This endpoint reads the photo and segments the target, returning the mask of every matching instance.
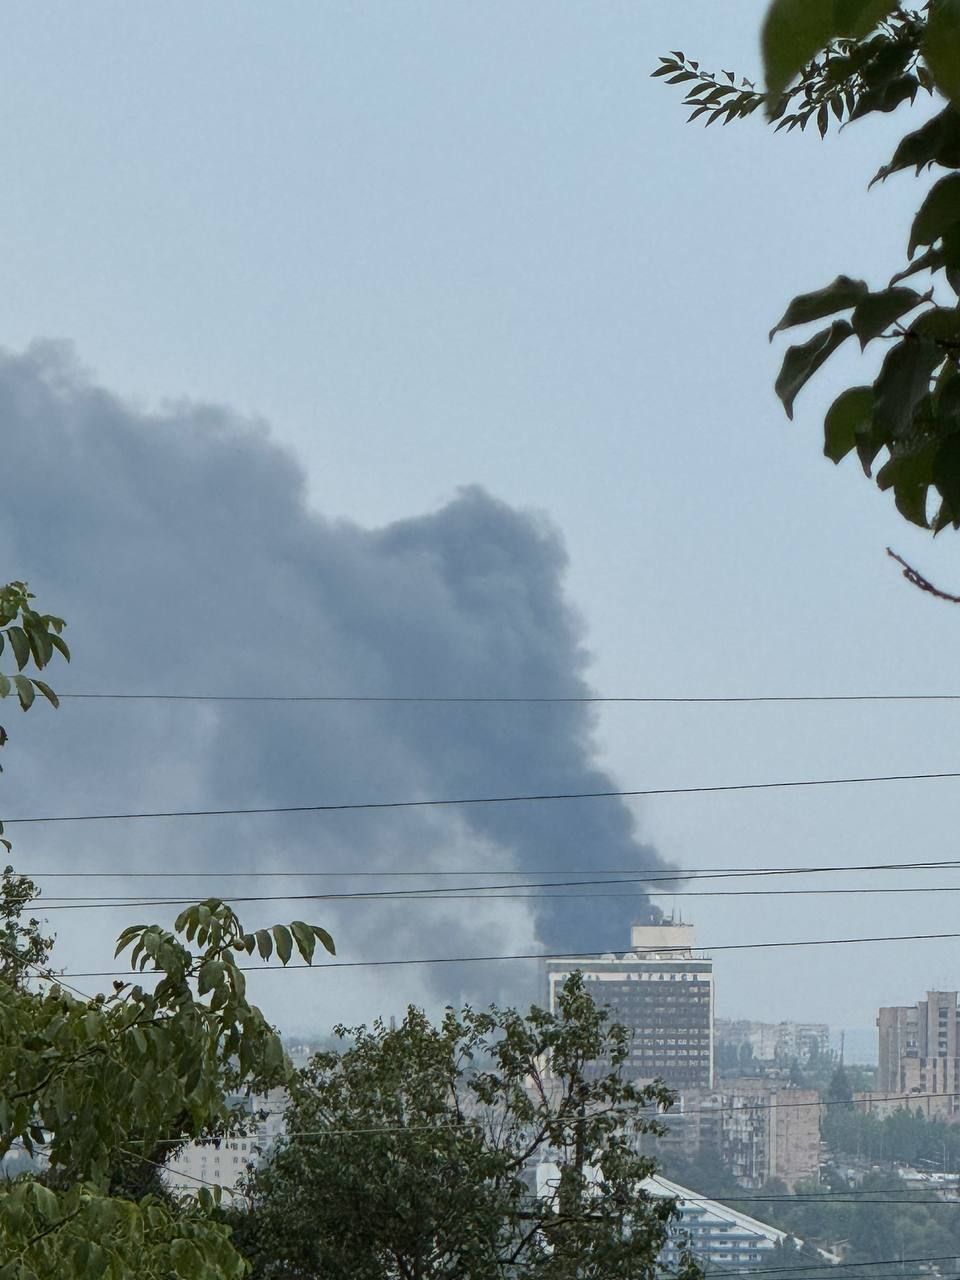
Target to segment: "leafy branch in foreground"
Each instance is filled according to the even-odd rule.
[[[772,0],[763,27],[765,91],[725,71],[726,83],[677,51],[652,73],[685,86],[693,118],[732,120],[750,115],[763,106],[778,129],[803,128],[814,119],[822,136],[833,119],[844,124],[915,101],[920,91],[941,93],[948,101],[934,117],[904,137],[872,182],[902,171],[947,170],[926,194],[912,222],[905,265],[877,290],[863,280],[842,274],[824,288],[795,297],[771,334],[831,317],[831,324],[786,351],[775,388],[790,418],[797,394],[836,350],[854,336],[863,350],[874,341],[888,344],[873,382],[847,388],[833,401],[824,422],[824,454],[836,463],[853,451],[881,490],[892,490],[897,509],[910,522],[937,532],[949,525],[960,530],[960,113],[960,0],[931,0],[918,12],[884,0]],[[903,281],[927,273],[927,287],[912,288]]]
[[[56,708],[59,704],[57,696],[46,682],[23,672],[31,664],[38,670],[43,670],[57,651],[69,662],[70,652],[61,635],[66,623],[58,616],[38,613],[29,602],[34,598],[24,581],[12,581],[0,587],[0,656],[8,649],[18,670],[11,677],[0,671],[0,700],[14,693],[23,711],[27,711],[33,704],[38,691]],[[3,834],[3,824],[0,820],[0,844],[9,852],[12,846]],[[0,749],[6,744],[8,737],[6,730],[0,724]]]
[[[21,921],[24,910],[38,895],[36,884],[7,867],[0,884],[0,1162],[11,1152],[32,1162],[29,1172],[0,1180],[0,1280],[48,1280],[57,1275],[93,1280],[126,1280],[131,1274],[156,1280],[238,1280],[247,1270],[208,1191],[179,1205],[158,1178],[168,1157],[187,1139],[215,1140],[245,1130],[249,1120],[242,1098],[287,1083],[291,1072],[279,1039],[258,1008],[248,1002],[239,956],[278,957],[285,966],[296,950],[309,965],[318,945],[333,954],[335,944],[326,929],[300,921],[247,933],[229,905],[214,897],[183,910],[171,931],[154,924],[131,926],[120,935],[116,955],[130,949],[132,968],[152,983],[114,981],[112,993],[87,997],[45,967],[52,940],[42,936],[38,920]],[[0,652],[10,647],[18,674],[0,678],[0,695],[16,694],[24,711],[31,707],[37,689],[56,707],[57,697],[45,683],[22,673],[31,665],[42,670],[57,652],[69,659],[61,619],[34,611],[26,584],[17,581],[0,588]]]
[[[0,1186],[0,1280],[38,1280],[51,1276],[240,1276],[244,1269],[223,1225],[210,1217],[211,1202],[182,1211],[152,1195],[137,1201],[111,1192],[119,1170],[162,1166],[177,1144],[192,1139],[215,1139],[244,1130],[249,1118],[239,1097],[285,1084],[290,1072],[278,1036],[248,999],[237,955],[275,950],[285,965],[295,949],[310,964],[318,943],[332,953],[334,944],[326,930],[299,921],[270,930],[271,948],[261,944],[265,929],[248,934],[227,904],[213,898],[184,910],[171,933],[157,925],[135,925],[121,933],[116,953],[130,949],[132,966],[156,976],[153,988],[117,981],[111,994],[83,999],[51,975],[40,993],[0,980],[0,1156],[15,1148],[43,1158],[47,1170]]]

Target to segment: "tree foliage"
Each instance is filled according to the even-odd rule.
[[[54,939],[42,933],[43,923],[33,915],[24,920],[23,916],[29,905],[39,898],[39,887],[26,876],[18,875],[11,865],[4,867],[0,881],[0,980],[14,986],[22,984],[29,973],[46,964]]]
[[[912,523],[935,530],[960,527],[960,84],[960,0],[932,0],[916,11],[886,0],[772,0],[763,27],[764,90],[728,71],[717,77],[677,50],[652,73],[685,86],[693,118],[728,123],[763,108],[777,129],[804,128],[812,120],[823,136],[833,121],[846,124],[873,114],[891,112],[924,94],[946,99],[936,115],[904,136],[872,182],[906,170],[942,173],[922,197],[911,227],[904,264],[879,289],[854,276],[841,275],[823,287],[794,298],[771,333],[830,319],[830,323],[786,351],[775,389],[791,419],[797,395],[835,351],[855,337],[862,351],[876,341],[886,346],[874,380],[845,389],[830,406],[824,421],[824,454],[836,463],[853,452],[881,490],[892,490],[897,510]]]
[[[65,621],[54,615],[38,613],[29,602],[35,598],[24,581],[14,581],[0,587],[0,659],[8,652],[13,659],[16,670],[11,676],[0,670],[0,699],[15,695],[23,711],[30,710],[38,691],[56,708],[59,704],[57,696],[47,683],[24,670],[31,666],[38,671],[44,669],[57,652],[69,661],[70,651],[62,636]],[[0,843],[10,852],[10,842],[3,835],[3,824],[0,820]],[[0,723],[0,749],[6,744],[9,735]]]
[[[651,1199],[639,1185],[655,1164],[637,1151],[638,1135],[653,1128],[652,1110],[671,1101],[664,1087],[637,1088],[621,1074],[630,1039],[624,1027],[608,1026],[576,975],[564,986],[556,1015],[534,1007],[526,1016],[512,1009],[447,1011],[438,1027],[412,1007],[399,1027],[337,1028],[346,1047],[317,1055],[292,1089],[287,1138],[249,1181],[250,1210],[238,1220],[238,1241],[254,1262],[257,1277],[310,1277],[319,1280],[483,1280],[520,1275],[547,1279],[651,1277],[675,1212],[672,1201]],[[536,1195],[531,1168],[547,1160],[548,1183]]]
[[[185,1205],[164,1194],[140,1194],[130,1189],[155,1184],[168,1155],[187,1139],[215,1139],[242,1130],[247,1112],[236,1099],[286,1082],[290,1071],[278,1036],[246,996],[244,973],[237,960],[257,952],[265,960],[274,952],[285,966],[295,950],[310,964],[318,944],[332,953],[333,941],[324,929],[299,921],[248,934],[228,904],[213,898],[184,909],[171,931],[155,924],[133,925],[120,935],[116,955],[129,950],[134,982],[114,982],[111,994],[87,997],[45,967],[50,944],[36,920],[22,921],[22,912],[37,895],[36,885],[7,867],[0,890],[0,1159],[13,1151],[36,1159],[29,1171],[0,1182],[0,1280],[49,1280],[52,1276],[122,1280],[130,1276],[226,1280],[244,1275],[247,1266],[229,1241],[229,1226],[218,1220],[210,1188]],[[37,688],[54,707],[58,700],[47,684],[24,671],[43,668],[57,651],[68,658],[60,619],[33,611],[25,583],[0,588],[0,640],[14,655],[18,673],[0,677],[0,695],[14,693],[27,711]]]
[[[182,1212],[152,1196],[137,1202],[110,1193],[119,1170],[144,1164],[156,1169],[179,1143],[192,1138],[219,1138],[242,1130],[247,1112],[231,1098],[284,1084],[289,1072],[278,1036],[247,997],[237,954],[248,954],[256,944],[227,905],[213,898],[183,911],[172,932],[155,925],[130,927],[120,937],[117,952],[132,948],[132,964],[157,976],[152,986],[116,981],[111,994],[86,999],[52,976],[39,992],[0,981],[0,1156],[17,1147],[43,1157],[45,1172],[0,1187],[0,1280],[27,1280],[54,1275],[125,1276],[232,1276],[244,1273],[240,1260],[228,1242],[228,1230],[200,1207]],[[290,930],[301,954],[309,962],[314,948]]]

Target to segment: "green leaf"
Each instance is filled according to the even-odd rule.
[[[782,318],[769,334],[771,340],[776,333],[787,328],[807,323],[855,306],[870,294],[866,281],[853,279],[841,274],[832,283],[817,291],[795,297],[791,302]]]
[[[311,927],[317,939],[329,954],[336,955],[336,950],[333,938],[327,931],[319,926],[315,925]]]
[[[788,418],[793,419],[793,404],[796,396],[808,380],[842,342],[854,332],[851,326],[845,319],[833,323],[830,328],[820,331],[805,344],[794,346],[787,350],[774,388],[783,403]]]
[[[899,282],[924,270],[929,269],[932,273],[941,269],[945,262],[945,255],[942,247],[929,250],[918,258],[911,265],[892,277],[890,283],[891,287]]]
[[[18,674],[13,677],[21,707],[24,711],[28,710],[34,701],[35,695],[33,686],[29,678]]]
[[[59,700],[57,696],[50,686],[43,681],[36,678],[32,678],[32,683],[55,708],[59,708]]]
[[[34,1200],[41,1218],[48,1223],[56,1220],[60,1213],[58,1198],[54,1192],[39,1182],[32,1182],[32,1187]]]
[[[220,961],[210,960],[201,965],[198,975],[198,994],[202,995],[220,985],[223,979],[224,967]]]
[[[891,80],[883,82],[861,94],[850,117],[851,120],[856,120],[874,112],[887,113],[894,111],[903,101],[915,99],[919,86],[916,76],[908,73]]]
[[[303,958],[308,964],[312,964],[312,960],[316,945],[316,939],[310,926],[299,920],[291,921],[290,928],[299,951]]]
[[[50,639],[53,646],[58,649],[64,658],[68,661],[70,660],[70,652],[66,643],[59,634],[51,634]]]
[[[265,960],[269,959],[273,950],[273,942],[269,930],[263,929],[258,929],[255,934],[257,947],[260,957]]]
[[[914,166],[918,174],[924,166],[937,163],[945,167],[960,167],[960,114],[950,105],[918,129],[906,135],[899,143],[889,164],[881,168],[871,181],[871,187],[874,182],[884,180],[893,173]]]
[[[842,0],[835,0],[835,18],[838,35],[857,39],[868,34],[897,7],[896,0]]]
[[[932,469],[936,447],[935,442],[926,441],[917,448],[901,453],[894,454],[881,469],[877,476],[878,487],[882,490],[893,488],[896,507],[905,518],[923,528],[929,527],[926,512],[928,491],[933,478]]]
[[[868,386],[857,386],[844,391],[832,404],[825,417],[824,430],[825,434],[824,455],[838,464],[855,446],[858,434],[864,434],[870,430],[873,412],[873,388]]]
[[[912,258],[917,246],[931,245],[960,221],[960,174],[950,174],[938,181],[928,193],[913,221],[908,248],[908,257]]]
[[[931,339],[920,337],[912,337],[899,342],[888,352],[874,385],[875,396],[874,421],[886,435],[894,438],[905,435],[910,427],[915,409],[929,391],[930,378],[935,368],[944,361],[945,353]]]
[[[960,514],[960,435],[952,435],[940,444],[933,462],[932,473],[933,482],[952,512]]]
[[[948,99],[955,102],[960,101],[960,0],[938,0],[930,12],[923,39],[922,50],[923,56],[938,88]]]
[[[13,650],[19,670],[23,670],[30,658],[30,648],[29,641],[23,629],[18,626],[12,626],[7,629],[6,634]]]
[[[872,340],[880,335],[889,325],[924,301],[924,297],[912,289],[904,287],[894,287],[875,293],[870,293],[857,304],[851,318],[852,327],[859,340],[862,350]]]
[[[955,308],[933,307],[917,318],[910,326],[910,331],[943,343],[955,344],[960,338],[960,309]]]
[[[761,38],[766,86],[769,101],[776,99],[801,69],[837,36],[864,36],[884,17],[896,7],[896,0],[772,0],[764,21]]]
[[[0,673],[0,698],[8,696],[12,687],[9,677]]]
[[[273,934],[276,944],[277,955],[283,965],[286,965],[291,957],[293,944],[290,932],[285,925],[276,925],[273,929]]]
[[[771,99],[779,95],[807,62],[828,43],[835,33],[834,0],[772,0],[763,23],[761,39],[766,88]]]

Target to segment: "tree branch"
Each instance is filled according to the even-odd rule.
[[[960,604],[960,596],[948,593],[941,590],[924,577],[889,547],[886,547],[887,554],[895,561],[902,566],[902,574],[910,583],[921,590],[926,592],[943,601]]]

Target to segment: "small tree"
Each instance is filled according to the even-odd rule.
[[[315,1277],[324,1280],[490,1280],[520,1275],[548,1280],[652,1278],[676,1210],[673,1201],[648,1196],[641,1184],[656,1165],[636,1150],[639,1135],[657,1128],[650,1112],[671,1102],[671,1096],[660,1084],[638,1089],[622,1073],[630,1040],[624,1027],[608,1025],[575,974],[561,990],[556,1015],[534,1007],[525,1017],[514,1009],[448,1011],[438,1027],[412,1007],[400,1027],[338,1028],[347,1048],[317,1055],[294,1087],[286,1137],[267,1164],[249,1178],[250,1211],[238,1219],[238,1240],[260,1277]],[[683,1274],[700,1274],[688,1259]]]
[[[853,1102],[853,1091],[845,1068],[842,1063],[836,1066],[831,1077],[828,1092],[828,1099],[834,1106],[845,1106]]]

